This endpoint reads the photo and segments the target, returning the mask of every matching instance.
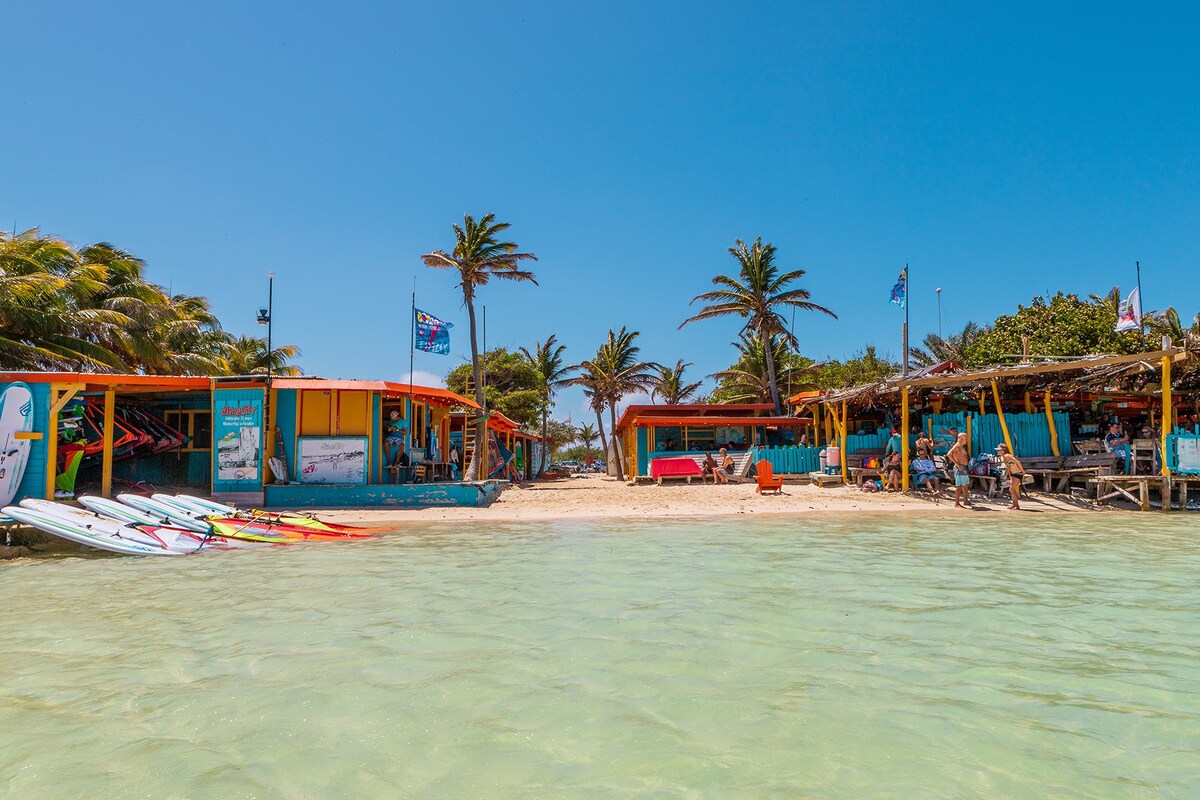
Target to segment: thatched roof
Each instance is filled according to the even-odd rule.
[[[989,387],[993,379],[1005,386],[1019,385],[1023,391],[1051,391],[1069,393],[1082,390],[1101,391],[1137,391],[1160,379],[1159,374],[1164,356],[1182,368],[1172,376],[1172,385],[1177,392],[1200,388],[1200,370],[1196,356],[1185,349],[1171,349],[1128,355],[1102,355],[1049,361],[996,365],[974,370],[955,369],[932,374],[926,372],[892,376],[882,381],[822,393],[818,396],[797,396],[791,399],[794,405],[805,406],[817,403],[871,402],[880,397],[899,394],[903,388],[941,393],[971,392]]]

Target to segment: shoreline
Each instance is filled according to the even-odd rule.
[[[817,487],[810,485],[785,485],[782,495],[757,495],[754,482],[716,486],[700,483],[634,486],[601,475],[580,475],[571,478],[506,487],[490,505],[477,508],[458,507],[343,509],[316,510],[322,518],[338,523],[379,525],[424,522],[483,521],[502,522],[614,519],[702,519],[747,516],[794,516],[818,513],[865,513],[944,514],[1001,511],[1008,513],[1065,513],[1103,510],[1080,498],[1040,494],[1022,498],[1022,511],[1007,511],[1008,496],[989,499],[973,495],[974,509],[955,509],[951,488],[938,499],[912,494],[863,493],[853,486]]]

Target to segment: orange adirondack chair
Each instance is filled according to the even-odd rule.
[[[756,463],[757,483],[756,492],[761,494],[765,490],[769,490],[780,493],[783,483],[783,479],[774,477],[772,465],[765,459],[761,459]]]

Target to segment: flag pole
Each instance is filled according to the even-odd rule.
[[[907,377],[909,370],[909,342],[908,338],[909,324],[909,307],[907,301],[907,295],[910,294],[910,281],[909,266],[906,261],[904,272],[904,299],[905,319],[902,328],[903,367],[902,372],[903,376]]]
[[[416,278],[414,273],[411,311],[410,316],[410,380],[408,401],[407,428],[407,450],[411,465],[412,451],[413,420],[415,410],[413,400],[414,383],[415,329],[416,318],[415,313],[415,300]]]
[[[1140,278],[1140,261],[1135,261],[1135,265],[1137,282],[1138,300],[1139,308],[1137,309],[1139,316],[1139,333],[1143,342],[1143,351],[1146,347],[1144,317],[1143,310],[1146,308],[1142,292]]]

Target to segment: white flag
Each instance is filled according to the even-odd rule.
[[[1121,302],[1118,314],[1118,321],[1114,331],[1142,330],[1142,314],[1139,290],[1135,287],[1126,299]]]

